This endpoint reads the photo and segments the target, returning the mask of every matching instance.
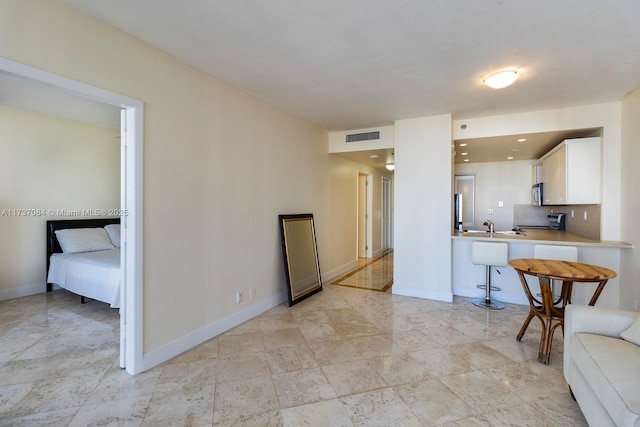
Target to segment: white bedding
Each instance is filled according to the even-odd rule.
[[[111,308],[120,308],[120,249],[112,249],[71,254],[58,253],[51,255],[47,282],[56,284],[74,293],[110,304]]]

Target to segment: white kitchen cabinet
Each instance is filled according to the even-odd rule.
[[[543,162],[543,205],[562,205],[566,204],[566,146],[563,144],[550,155]]]
[[[564,141],[551,151],[547,156],[543,157],[543,199],[545,205],[592,204],[599,204],[601,200],[601,170],[600,137],[584,138],[568,139]]]
[[[543,174],[542,172],[543,168],[542,164],[536,164],[532,166],[532,185],[538,184],[543,182]]]

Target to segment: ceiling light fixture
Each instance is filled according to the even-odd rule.
[[[528,140],[525,138],[521,138],[516,141],[518,142],[524,142]]]
[[[460,142],[459,147],[465,147],[469,144],[465,143],[461,143]]]
[[[488,86],[494,89],[499,89],[507,87],[514,83],[518,77],[518,71],[514,69],[508,69],[495,72],[490,74],[483,79],[483,83]]]
[[[395,169],[395,165],[392,163],[387,163],[385,166],[386,169],[390,171],[393,171]]]

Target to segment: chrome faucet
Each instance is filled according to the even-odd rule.
[[[483,224],[483,225],[488,227],[490,233],[494,233],[494,224],[491,220],[487,219]]]

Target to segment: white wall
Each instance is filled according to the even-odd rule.
[[[386,149],[394,147],[394,127],[390,125],[371,128],[352,130],[329,132],[329,138],[328,145],[330,153],[335,153],[359,151]],[[353,143],[346,143],[345,140],[346,135],[372,132],[379,131],[380,133],[380,139]]]
[[[0,262],[0,300],[13,298],[45,291],[46,275],[46,246],[45,221],[49,219],[65,219],[66,211],[79,211],[93,209],[116,209],[120,207],[120,140],[115,138],[120,135],[120,130],[97,126],[7,107],[0,105],[0,212],[5,211],[0,218],[1,253]],[[27,215],[11,216],[14,209],[40,209],[40,213],[29,211]]]
[[[622,308],[640,310],[640,252],[638,248],[640,244],[640,224],[637,217],[640,212],[640,193],[637,186],[640,181],[640,89],[637,89],[622,100],[622,153],[621,170],[622,176],[621,201],[621,227],[624,240],[634,244],[634,249],[622,252],[622,274],[624,281],[621,287],[620,299]]]
[[[484,229],[483,222],[488,219],[494,222],[496,230],[510,230],[513,226],[514,204],[530,204],[531,180],[531,166],[534,161],[528,160],[522,161],[514,161],[455,164],[455,175],[461,175],[468,174],[475,175],[475,229]],[[499,207],[499,201],[503,201],[503,206]],[[490,209],[494,210],[492,214],[488,213]]]
[[[451,278],[451,251],[452,179],[453,173],[451,151],[451,114],[429,117],[395,121],[395,168],[394,253],[394,284],[391,292],[398,294],[447,301],[452,301]]]
[[[187,338],[196,336],[200,339],[251,312],[252,307],[268,307],[286,296],[277,214],[312,212],[315,216],[321,269],[330,271],[348,263],[350,259],[343,259],[341,231],[350,229],[350,218],[341,214],[353,203],[347,192],[335,195],[332,186],[343,179],[341,162],[333,159],[327,152],[327,131],[300,120],[238,90],[225,83],[110,27],[102,24],[59,1],[31,2],[8,0],[0,3],[0,56],[141,100],[145,103],[144,154],[144,324],[143,328],[145,357],[159,362]],[[247,296],[251,287],[256,287],[256,297],[235,305],[235,292],[242,289]],[[46,38],[40,32],[33,29],[46,29]]]

